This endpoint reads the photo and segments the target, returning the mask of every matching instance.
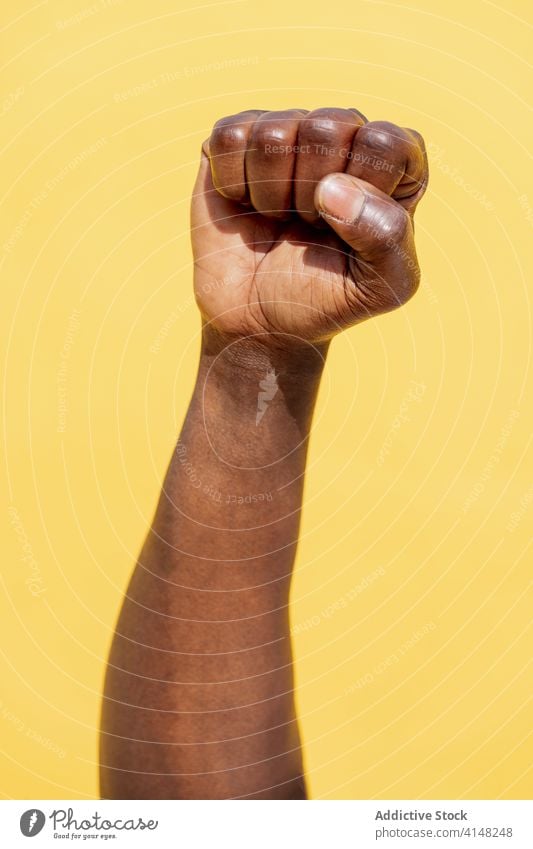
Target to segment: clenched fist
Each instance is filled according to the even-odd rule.
[[[418,286],[419,272],[414,243],[412,216],[428,182],[427,161],[423,140],[417,132],[383,121],[368,122],[356,109],[324,108],[312,111],[292,110],[267,112],[252,110],[218,120],[202,150],[202,160],[192,201],[192,235],[195,266],[195,293],[204,321],[223,334],[233,337],[260,336],[262,341],[302,341],[314,343],[326,341],[341,330],[367,318],[391,310],[408,301]]]

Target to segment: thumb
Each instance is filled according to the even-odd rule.
[[[352,262],[352,273],[357,272],[360,277],[371,277],[373,282],[381,281],[380,292],[373,293],[382,300],[383,311],[394,308],[409,299],[416,290],[420,276],[414,243],[413,229],[410,215],[399,203],[366,181],[341,173],[335,173],[327,176],[319,182],[315,192],[315,204],[318,211],[336,233],[355,253]]]

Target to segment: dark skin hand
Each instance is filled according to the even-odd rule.
[[[329,343],[341,330],[406,303],[420,281],[413,236],[413,213],[427,186],[427,160],[421,135],[386,122],[368,122],[356,109],[327,109],[274,112],[248,111],[218,121],[204,145],[191,207],[195,294],[203,321],[202,347],[197,381],[184,426],[168,470],[154,520],[131,581],[115,633],[106,678],[101,731],[101,792],[107,798],[226,798],[305,799],[306,792],[295,706],[288,610],[291,574],[297,545],[308,439],[316,396]]]

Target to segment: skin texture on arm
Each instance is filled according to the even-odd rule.
[[[192,204],[192,236],[195,265],[195,291],[204,326],[199,371],[189,410],[168,470],[153,523],[127,591],[110,653],[103,703],[101,741],[101,794],[110,798],[225,798],[302,799],[306,797],[295,707],[288,609],[291,574],[297,545],[307,447],[315,400],[330,340],[344,328],[403,304],[415,291],[419,281],[411,215],[427,184],[427,163],[420,135],[385,122],[369,122],[356,110],[324,109],[277,112],[250,111],[218,121],[204,147]]]

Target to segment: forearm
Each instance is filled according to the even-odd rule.
[[[102,791],[105,796],[187,798],[231,797],[302,798],[301,759],[293,698],[292,662],[288,621],[288,596],[297,540],[309,430],[326,349],[306,345],[289,352],[248,342],[222,345],[216,336],[205,333],[198,378],[187,417],[170,464],[152,528],[139,560],[118,625],[107,676],[102,735]],[[270,369],[276,373],[273,393],[273,378],[258,406],[260,386]]]

